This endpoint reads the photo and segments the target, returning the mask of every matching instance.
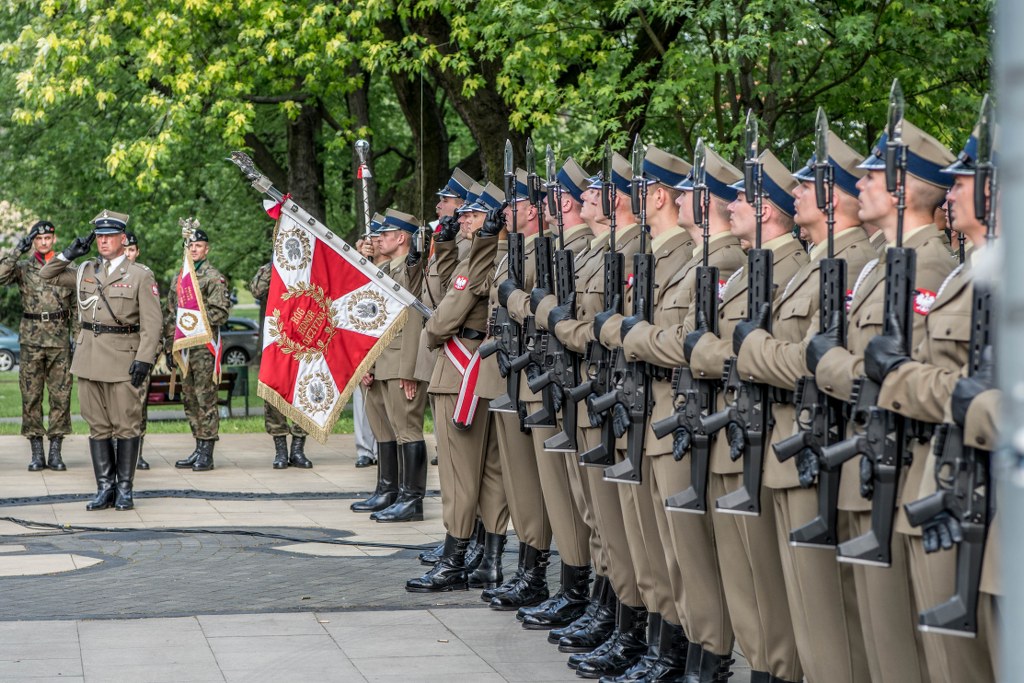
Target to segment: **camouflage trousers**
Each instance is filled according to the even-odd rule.
[[[289,435],[302,437],[308,435],[297,423],[290,421],[277,409],[269,403],[265,403],[264,414],[265,431],[272,436],[285,436]]]
[[[185,410],[194,438],[202,440],[217,440],[219,432],[219,420],[217,384],[213,378],[214,364],[214,356],[204,347],[190,349],[188,356],[189,365],[188,374],[181,379],[183,402]]]
[[[52,437],[71,434],[70,404],[73,381],[70,371],[71,357],[70,347],[42,347],[24,344],[21,348],[19,377],[23,411],[21,434],[27,437],[40,437],[46,435]],[[42,407],[44,387],[49,391],[49,414],[48,429],[44,428]]]

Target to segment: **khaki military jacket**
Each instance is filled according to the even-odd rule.
[[[455,269],[451,282],[433,315],[423,326],[423,341],[429,349],[440,349],[451,337],[458,337],[471,354],[479,347],[481,340],[471,340],[460,336],[460,330],[468,329],[483,333],[487,330],[488,316],[486,293],[490,286],[489,278],[493,278],[493,265],[490,273],[481,272],[481,268],[471,271],[472,259],[459,261]],[[439,352],[431,377],[429,392],[435,394],[458,394],[462,377],[443,352]],[[456,251],[453,243],[442,243],[439,247],[449,245],[451,250]],[[480,278],[486,279],[486,284],[481,284]],[[479,293],[482,288],[484,295]]]
[[[819,330],[820,290],[820,266],[828,251],[822,248],[787,284],[773,306],[772,334],[758,329],[748,336],[738,354],[738,369],[743,377],[793,391],[798,379],[810,374],[805,359],[807,342],[811,335]],[[834,237],[835,257],[847,260],[847,277],[859,273],[868,262],[877,256],[863,228],[855,227],[841,232]],[[790,488],[799,486],[795,458],[781,464],[771,451],[765,459],[764,485],[770,488]],[[773,407],[774,426],[770,444],[776,443],[796,433],[795,406],[776,403]],[[845,290],[853,283],[846,283]]]
[[[725,361],[732,357],[732,333],[737,324],[748,317],[747,307],[748,275],[746,265],[734,273],[721,291],[721,299],[719,309],[719,337],[706,333],[693,349],[690,365],[693,375],[699,379],[722,378]],[[788,234],[776,238],[762,245],[773,252],[773,279],[776,301],[785,286],[808,261],[808,256],[798,240]],[[743,468],[742,458],[734,462],[730,460],[728,442],[726,438],[715,438],[713,442],[711,463],[713,472],[720,474],[741,473]],[[684,328],[696,329],[696,311],[690,308]],[[725,402],[724,392],[719,392],[717,410],[724,408]]]
[[[840,348],[831,350],[822,358],[816,371],[816,383],[824,392],[844,400],[849,400],[854,380],[863,375],[863,353],[869,341],[875,336],[882,333],[884,324],[885,254],[876,261],[871,261],[862,271],[855,282],[853,297],[848,314],[848,344],[846,349]],[[933,223],[906,235],[904,245],[917,251],[915,282],[921,304],[915,307],[913,334],[915,344],[924,339],[927,297],[936,293],[956,265],[942,234]],[[839,502],[840,509],[857,511],[870,510],[871,502],[861,497],[859,491],[859,458],[855,457],[845,463],[842,471]]]
[[[374,364],[374,375],[377,380],[415,379],[420,337],[423,324],[423,317],[410,307],[406,324],[379,356]],[[388,262],[388,273],[393,280],[404,288],[412,292],[419,291],[423,285],[422,269],[418,265],[410,269],[406,264],[406,254]]]
[[[43,264],[33,250],[26,259],[19,261],[20,254],[15,247],[0,256],[0,285],[18,284],[24,313],[39,314],[64,315],[64,320],[32,320],[22,317],[19,328],[20,345],[50,348],[67,348],[70,340],[69,324],[74,331],[75,316],[74,289],[56,285],[51,281],[39,277]],[[72,272],[75,267],[70,265]]]
[[[203,298],[203,302],[213,338],[216,339],[219,329],[228,319],[231,306],[227,283],[223,275],[206,260],[195,266],[196,280]],[[168,298],[164,320],[164,331],[165,347],[169,350],[174,338],[177,310],[177,287],[181,271],[175,275],[168,292]]]
[[[506,239],[495,237],[476,237],[474,247],[470,252],[471,268],[475,272],[486,273],[488,262],[494,274],[489,278],[485,278],[483,282],[490,281],[490,286],[487,291],[487,309],[490,321],[497,307],[497,285],[508,277],[508,243]],[[507,379],[501,376],[498,366],[498,353],[481,360],[476,394],[482,398],[493,399],[503,395],[507,389]],[[524,256],[528,253],[532,253],[533,241],[528,239],[524,247]],[[494,330],[488,329],[488,340],[492,339]]]
[[[56,256],[40,270],[40,277],[77,292],[78,316],[82,322],[113,326],[139,326],[140,331],[129,334],[99,334],[83,329],[77,334],[76,347],[70,371],[81,378],[99,382],[129,382],[129,368],[134,360],[151,364],[155,362],[161,337],[161,317],[159,291],[151,271],[146,267],[124,259],[114,272],[104,277],[98,269],[98,259],[89,259],[77,269],[70,268],[70,262]],[[109,305],[109,309],[100,296],[101,289]]]
[[[434,250],[428,259],[422,285],[421,301],[432,310],[438,305],[449,285],[456,266],[461,259],[460,254],[463,245],[468,245],[470,242],[458,236],[454,242],[443,243],[434,243]],[[436,365],[438,350],[428,348],[422,329],[419,347],[422,351],[418,355],[415,376],[429,378]]]

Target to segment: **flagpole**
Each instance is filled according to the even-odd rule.
[[[369,179],[373,177],[369,165],[369,159],[370,143],[364,139],[358,139],[355,144],[355,151],[359,161],[359,165],[357,171],[357,179],[360,181],[362,193],[364,238],[368,236],[370,232],[370,225],[372,213],[371,211],[369,191]]]

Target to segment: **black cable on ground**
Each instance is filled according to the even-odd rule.
[[[344,500],[365,498],[371,496],[373,492],[289,492],[285,493],[263,492],[206,491],[190,489],[166,489],[164,490],[135,490],[134,497],[138,499],[173,498],[219,500]],[[94,497],[95,493],[82,493],[78,494],[58,494],[0,499],[0,507],[26,506],[85,501]],[[440,492],[436,490],[426,492],[428,498],[439,497]]]

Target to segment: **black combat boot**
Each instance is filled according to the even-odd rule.
[[[96,440],[89,438],[90,453],[97,485],[97,493],[93,500],[87,504],[86,509],[90,511],[106,509],[114,505],[116,468],[115,464],[114,443],[112,439]]]
[[[523,573],[518,582],[507,591],[496,595],[490,602],[490,608],[500,611],[508,611],[517,610],[522,607],[536,605],[548,598],[547,571],[551,551],[538,549],[527,545],[524,551],[523,566]]]
[[[407,581],[406,590],[410,592],[438,592],[468,589],[467,571],[465,564],[466,551],[469,543],[469,539],[460,539],[447,534],[441,559],[421,577]]]
[[[577,670],[581,663],[591,657],[595,657],[602,656],[610,650],[617,643],[620,633],[617,624],[605,640],[600,643],[597,647],[588,652],[572,654],[567,661],[567,667]]]
[[[275,452],[275,457],[272,464],[273,469],[286,469],[289,465],[289,456],[288,452],[287,435],[273,436]]]
[[[470,543],[467,551],[466,564],[467,570],[472,571],[480,564],[482,557],[483,545],[486,532],[481,519],[477,519],[475,523],[473,535],[471,536]]]
[[[499,586],[483,590],[481,594],[481,600],[486,603],[490,603],[493,598],[498,595],[506,592],[512,588],[522,577],[524,570],[524,559],[526,544],[520,541],[518,552],[518,567],[514,575],[508,578]]]
[[[49,438],[49,450],[47,464],[48,468],[55,471],[64,471],[67,469],[65,463],[63,462],[61,453],[63,437],[62,434]]]
[[[647,648],[646,638],[647,612],[643,607],[633,608],[620,603],[618,609],[617,622],[619,634],[614,643],[604,652],[597,656],[593,654],[582,660],[576,670],[578,676],[585,678],[599,678],[603,676],[616,676],[624,672],[643,656]]]
[[[39,437],[29,437],[31,453],[31,460],[28,466],[28,471],[40,471],[46,468],[46,464],[43,446],[43,439],[40,435]]]
[[[578,631],[586,626],[593,618],[603,599],[607,583],[606,576],[596,575],[591,591],[591,597],[582,615],[572,622],[563,627],[551,629],[548,634],[548,642],[557,645],[562,637]]]
[[[150,466],[148,462],[143,458],[143,454],[144,440],[145,435],[140,435],[139,450],[137,466],[137,470],[149,470]]]
[[[698,644],[690,642],[688,648],[685,675],[682,679],[683,683],[723,683],[731,676],[730,669],[733,660],[730,655],[718,655],[704,649]],[[768,683],[771,679],[770,675],[763,672],[751,671],[750,683]]]
[[[133,484],[140,444],[140,436],[126,439],[117,439],[115,451],[116,471],[116,489],[115,510],[122,511],[133,509],[134,505],[133,498]]]
[[[197,438],[194,452],[186,457],[175,462],[175,468],[184,469],[191,469],[199,457],[201,446],[201,441]]]
[[[581,616],[589,605],[590,566],[576,566],[568,565],[563,562],[561,566],[561,583],[559,591],[553,596],[535,607],[521,608],[519,613],[524,628],[532,630],[545,630],[568,625]]]
[[[661,614],[648,612],[647,621],[647,650],[636,662],[620,675],[614,676],[601,676],[601,683],[643,683],[649,680],[650,671],[661,655],[661,645],[660,634],[662,622]]]
[[[290,466],[308,469],[313,467],[313,463],[307,458],[304,452],[305,436],[292,436],[291,447],[289,461]]]
[[[507,539],[506,534],[485,533],[484,548],[481,561],[477,568],[468,576],[469,588],[484,589],[495,588],[502,584],[503,580],[502,563],[502,558]]]
[[[658,636],[660,654],[657,660],[648,670],[645,679],[646,683],[664,683],[681,680],[685,674],[685,670],[689,643],[681,626],[672,623],[662,619],[660,632]]]
[[[443,553],[444,546],[443,542],[437,546],[429,550],[420,553],[418,556],[420,563],[427,566],[433,566],[439,561]]]
[[[199,455],[192,466],[192,470],[197,472],[204,471],[209,471],[214,469],[214,461],[213,457],[215,440],[199,440]]]
[[[374,493],[368,499],[355,502],[349,506],[353,512],[375,512],[386,509],[397,500],[399,491],[398,486],[399,467],[397,441],[378,442],[378,479]]]
[[[608,580],[601,603],[588,623],[577,631],[567,634],[560,639],[558,645],[559,651],[569,653],[586,653],[593,650],[609,639],[616,626],[616,616],[618,602],[613,588]]]
[[[398,497],[394,504],[387,508],[371,515],[372,520],[383,523],[415,521],[423,521],[423,502],[426,490],[427,465],[426,456],[426,445],[424,441],[403,444],[399,447],[400,481]]]

